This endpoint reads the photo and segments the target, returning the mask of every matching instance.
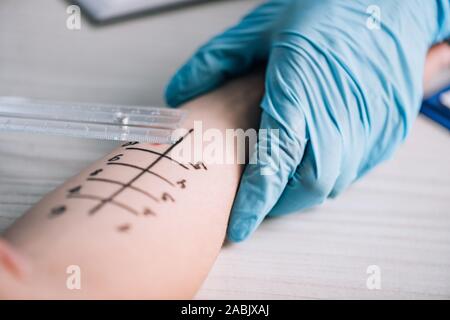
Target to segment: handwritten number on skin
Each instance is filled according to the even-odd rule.
[[[202,169],[207,170],[207,169],[206,165],[202,162],[198,162],[194,164],[192,163],[189,164],[196,170],[198,170]]]
[[[50,217],[55,217],[63,214],[67,210],[66,206],[62,205],[60,206],[59,206],[52,208],[50,213]]]
[[[147,208],[145,208],[143,212],[144,216],[156,216],[156,215],[151,209]]]
[[[165,192],[164,192],[161,197],[162,200],[166,202],[168,201],[175,202],[175,200],[169,193]]]
[[[140,142],[135,141],[132,141],[128,142],[122,145],[122,147],[126,147],[138,144]]]
[[[179,185],[181,189],[185,189],[186,187],[186,180],[184,179],[181,180],[176,182],[177,184],[178,185]]]
[[[108,162],[114,162],[120,160],[123,155],[124,154],[121,154],[117,155],[108,160]]]
[[[124,233],[128,232],[131,228],[131,225],[129,224],[123,224],[119,226],[118,225],[117,229],[119,232]]]
[[[79,186],[77,186],[73,188],[68,191],[70,195],[71,194],[75,194],[79,193],[82,187],[80,184]]]
[[[98,169],[94,171],[89,175],[92,177],[97,175],[103,171],[103,169]]]

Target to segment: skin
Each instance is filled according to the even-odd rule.
[[[104,170],[94,177],[113,179],[126,182],[140,172],[136,169],[115,165],[105,165],[109,160],[119,154],[123,154],[119,161],[145,167],[157,159],[157,155],[119,147],[45,197],[6,232],[0,246],[0,298],[88,298],[167,299],[192,298],[209,272],[223,243],[229,214],[243,168],[237,164],[206,164],[207,170],[202,167],[196,170],[188,164],[190,171],[164,158],[152,167],[153,171],[173,182],[185,180],[185,188],[177,184],[173,186],[150,174],[145,174],[132,185],[159,197],[159,203],[142,194],[129,189],[123,191],[114,199],[135,209],[138,216],[112,204],[107,204],[91,216],[89,212],[99,201],[88,199],[66,199],[68,192],[81,185],[78,194],[108,197],[122,186],[85,180],[98,169]],[[195,100],[183,107],[190,113],[183,127],[191,129],[195,120],[202,120],[203,129],[216,128],[223,132],[227,129],[241,128],[245,130],[255,126],[259,120],[258,104],[262,94],[262,77],[258,75],[235,81],[212,93]],[[68,290],[66,286],[67,275],[66,270],[71,264],[81,267],[82,290]],[[148,149],[162,153],[170,146],[163,145],[137,144],[130,146]],[[51,211],[62,204],[66,206],[66,212],[52,217]],[[186,138],[176,148],[195,142]],[[143,214],[146,207],[151,208],[154,214]],[[164,191],[169,193],[165,201],[161,198]]]
[[[114,199],[137,210],[138,216],[112,204],[107,204],[93,214],[88,213],[99,201],[84,199],[67,199],[68,191],[82,185],[78,193],[107,197],[122,186],[91,181],[85,182],[92,172],[100,168],[104,170],[98,176],[127,182],[138,173],[135,169],[105,164],[120,153],[120,161],[146,167],[156,159],[156,155],[130,150],[120,147],[85,170],[45,197],[6,232],[0,243],[0,298],[50,298],[67,299],[86,298],[167,299],[192,298],[199,288],[213,264],[224,240],[229,214],[243,168],[240,164],[220,164],[206,163],[207,171],[203,168],[186,170],[172,161],[159,161],[152,170],[172,181],[186,180],[185,188],[170,186],[164,181],[151,175],[144,175],[132,185],[158,196],[158,203],[139,193],[126,189]],[[259,102],[262,95],[263,81],[261,75],[253,75],[232,82],[216,91],[194,100],[183,107],[189,111],[189,117],[184,124],[184,128],[192,128],[194,120],[202,120],[203,129],[215,128],[223,132],[227,129],[244,128],[255,128],[259,122]],[[431,48],[425,67],[424,83],[428,82],[437,72],[449,67],[450,47],[443,44]],[[71,264],[81,267],[82,290],[68,290],[66,286],[68,275],[66,271]],[[132,146],[156,151],[162,153],[169,147],[141,144]],[[49,213],[63,203],[67,211],[56,216]],[[162,200],[161,195],[167,191],[176,202]],[[186,146],[194,142],[186,138],[178,146]],[[154,214],[143,215],[145,207],[150,207]]]
[[[434,76],[438,74],[444,70],[450,70],[450,44],[440,44],[435,46],[429,50],[424,71],[424,87],[427,91],[427,84],[430,83]]]

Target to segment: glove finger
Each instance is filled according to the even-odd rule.
[[[240,23],[212,39],[198,50],[176,73],[170,81],[166,89],[165,97],[167,102],[170,106],[175,107],[194,97],[218,87],[228,79],[248,72],[255,64],[266,59],[269,49],[269,41],[267,33],[273,23],[274,17],[280,6],[275,6],[268,3],[261,6],[242,19]]]
[[[264,147],[259,140],[258,152],[269,146],[271,152],[270,156],[265,158],[266,152],[261,152],[257,163],[247,165],[243,175],[237,196],[234,203],[228,230],[228,238],[235,242],[241,241],[248,237],[259,225],[278,200],[290,178],[301,161],[306,143],[306,122],[297,94],[298,90],[292,90],[299,85],[299,75],[292,67],[293,61],[296,57],[288,50],[284,48],[274,48],[271,54],[266,76],[266,94],[262,103],[263,112],[260,129],[267,129],[268,144]],[[269,174],[262,173],[269,168]]]
[[[335,185],[340,172],[340,166],[342,153],[340,141],[337,136],[326,138],[327,144],[321,145],[311,140],[308,141],[303,159],[301,163],[297,168],[294,175],[289,181],[278,201],[267,216],[273,217],[291,213],[312,207],[321,203],[330,195]]]
[[[283,127],[271,116],[263,111],[261,119],[261,128],[258,135],[258,142],[250,161],[243,174],[237,195],[234,202],[227,234],[229,240],[236,242],[246,239],[259,225],[275,203],[281,194],[302,156],[301,147],[298,141],[291,141]],[[292,150],[297,150],[296,154],[292,154]]]
[[[313,55],[301,48],[293,49],[289,42],[287,44],[274,47],[271,58],[282,61],[281,67],[275,70],[282,74],[287,87],[296,90],[291,94],[297,98],[296,104],[291,104],[283,107],[284,121],[289,122],[296,118],[295,114],[302,113],[307,126],[305,135],[307,142],[303,157],[298,164],[276,204],[271,208],[269,216],[275,216],[292,212],[310,207],[323,202],[325,198],[329,196],[343,168],[343,149],[345,141],[341,135],[349,129],[341,119],[347,115],[346,109],[340,104],[335,105],[338,90],[333,88],[338,87],[329,80],[333,78],[333,73],[327,71],[327,65],[320,55]],[[273,104],[267,104],[265,110],[274,110],[278,107]],[[295,131],[295,123],[289,125],[294,135],[302,134]],[[347,157],[353,157],[350,153]],[[297,107],[289,108],[290,105]]]

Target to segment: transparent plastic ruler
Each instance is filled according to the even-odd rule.
[[[179,127],[186,114],[184,111],[171,109],[140,106],[128,106],[101,104],[56,102],[38,100],[16,97],[0,97],[0,130],[53,134],[76,137],[125,141],[134,141],[165,144],[173,144],[176,137],[172,135],[173,131]]]

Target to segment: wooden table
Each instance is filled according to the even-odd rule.
[[[409,138],[392,159],[379,167],[336,200],[330,200],[317,209],[264,222],[252,239],[240,245],[226,245],[198,297],[207,299],[224,298],[294,298],[450,298],[450,133],[420,116]],[[206,39],[239,19],[242,14],[261,1],[226,1],[148,17],[99,28],[94,27],[83,21],[81,31],[70,31],[65,27],[67,2],[56,0],[3,0],[0,7],[0,94],[62,100],[154,105],[163,105],[162,94],[166,82],[179,65]],[[4,229],[46,193],[92,161],[115,147],[115,143],[109,142],[0,132],[0,231]],[[367,267],[377,265],[380,271],[381,290],[367,289]]]

